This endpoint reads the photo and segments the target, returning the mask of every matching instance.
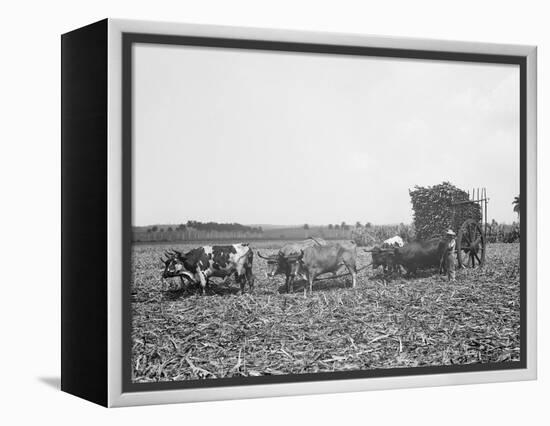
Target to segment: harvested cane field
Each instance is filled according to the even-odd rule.
[[[482,269],[458,270],[456,282],[448,282],[434,271],[420,271],[416,278],[386,277],[369,267],[359,272],[357,288],[352,289],[350,276],[325,280],[314,283],[313,293],[304,299],[303,283],[295,283],[294,294],[284,294],[284,277],[266,279],[266,261],[254,256],[255,290],[242,296],[233,278],[225,285],[214,279],[207,296],[201,296],[193,289],[166,292],[167,283],[161,283],[162,264],[159,259],[165,249],[187,250],[201,244],[155,244],[133,246],[132,323],[132,377],[134,382],[149,382],[246,376],[276,375],[353,370],[515,361],[519,360],[520,295],[519,280],[519,244],[492,244],[487,246],[486,266]],[[253,242],[254,253],[259,248],[266,254],[274,254],[285,242]],[[358,269],[371,262],[370,254],[358,249]],[[180,281],[172,278],[172,286],[177,287]]]

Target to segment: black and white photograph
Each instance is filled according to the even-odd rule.
[[[520,65],[501,63],[278,51],[137,43],[132,46],[132,117],[130,319],[130,367],[132,384],[177,382],[214,383],[220,379],[301,377],[329,379],[337,373],[403,374],[515,368],[524,360],[521,348],[521,233],[522,207],[520,169]]]
[[[550,145],[544,143],[550,86],[544,79],[550,67],[550,32],[543,2],[462,1],[458,4],[429,0],[380,2],[299,0],[207,0],[44,2],[33,1],[6,3],[2,76],[3,124],[3,306],[2,313],[3,417],[25,424],[148,426],[169,423],[231,426],[312,424],[318,426],[361,423],[438,426],[545,424],[550,383],[549,352],[550,292],[546,290],[547,224]]]

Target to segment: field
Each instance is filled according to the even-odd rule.
[[[238,285],[232,280],[226,284],[213,284],[207,296],[201,297],[193,288],[167,292],[168,283],[161,283],[162,262],[158,259],[166,248],[186,250],[192,246],[184,244],[153,244],[133,246],[132,319],[132,381],[149,382],[230,377],[309,373],[353,370],[513,361],[519,360],[520,293],[519,288],[519,244],[490,244],[487,249],[486,268],[459,270],[456,282],[448,282],[433,271],[422,271],[414,278],[386,277],[368,267],[360,272],[357,287],[352,290],[349,276],[314,283],[313,293],[304,299],[302,282],[295,284],[294,294],[284,294],[283,277],[265,278],[266,261],[254,256],[255,289],[252,293],[238,294]],[[274,254],[284,241],[253,242],[254,249]],[[358,267],[370,264],[370,255],[358,248]],[[170,284],[177,287],[179,280]]]

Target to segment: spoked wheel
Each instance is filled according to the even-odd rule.
[[[485,241],[480,224],[476,221],[472,219],[467,219],[462,225],[459,231],[457,241],[457,251],[458,263],[460,267],[468,267],[475,268],[477,264],[480,267],[484,265],[485,261],[486,242]]]

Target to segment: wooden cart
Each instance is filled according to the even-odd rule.
[[[472,190],[472,194],[468,190],[468,200],[464,200],[453,202],[454,212],[462,206],[469,204],[477,204],[480,208],[481,218],[480,222],[476,219],[472,218],[465,220],[459,228],[456,243],[457,255],[459,267],[468,267],[475,268],[476,266],[481,267],[485,264],[486,255],[487,233],[488,226],[487,221],[487,205],[489,200],[487,196],[486,188],[478,188]]]

